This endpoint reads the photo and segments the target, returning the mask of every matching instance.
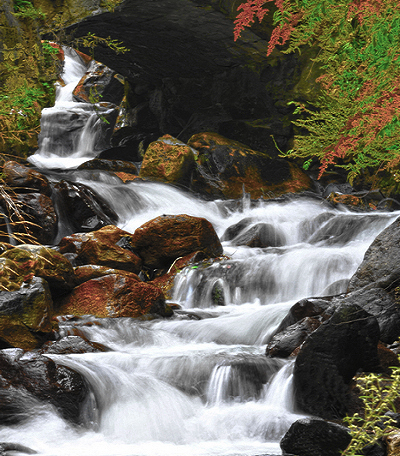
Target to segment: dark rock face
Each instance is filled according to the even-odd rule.
[[[291,355],[295,349],[301,345],[311,333],[319,327],[321,323],[317,318],[307,317],[300,321],[290,326],[283,331],[275,335],[266,347],[266,352],[267,356],[285,358]]]
[[[25,192],[33,192],[37,191],[48,196],[51,194],[51,188],[48,180],[44,175],[39,172],[14,161],[7,161],[3,167],[4,179],[7,185],[16,189],[18,193]]]
[[[400,279],[400,264],[398,260],[400,253],[400,218],[399,218],[378,235],[366,252],[363,261],[352,278],[349,285],[349,292],[358,289],[375,282],[376,286],[385,287],[392,287]]]
[[[105,352],[110,350],[103,345],[99,343],[89,341],[79,336],[70,335],[56,341],[50,341],[43,345],[40,350],[40,354],[71,354],[88,353],[92,353]]]
[[[57,194],[56,199],[56,203],[60,216],[70,228],[69,233],[62,233],[62,235],[70,234],[76,232],[82,232],[95,230],[110,224],[115,224],[117,220],[117,216],[111,208],[92,190],[82,184],[69,182],[62,180],[54,185],[54,190]]]
[[[69,368],[56,365],[51,359],[32,353],[27,358],[23,356],[23,350],[14,349],[0,351],[0,409],[3,409],[3,402],[10,415],[6,415],[3,410],[3,422],[19,422],[18,416],[13,415],[12,398],[16,391],[21,392],[22,396],[26,396],[32,403],[36,400],[49,402],[56,407],[64,418],[75,423],[79,423],[80,405],[86,397],[87,387],[81,375]]]
[[[349,400],[349,384],[358,369],[373,370],[378,368],[377,345],[379,338],[379,327],[375,317],[369,314],[358,306],[342,304],[336,310],[330,319],[325,322],[315,331],[311,334],[303,345],[296,359],[294,371],[294,385],[296,392],[296,398],[298,407],[305,412],[328,419],[345,416]]]
[[[352,439],[348,428],[339,425],[335,423],[327,422],[321,419],[311,418],[304,418],[293,423],[281,441],[280,445],[284,455],[309,456],[339,456],[347,447]]]
[[[57,231],[57,217],[51,198],[41,193],[27,193],[25,194],[19,194],[17,199],[21,209],[26,215],[27,224],[26,225],[29,231],[36,239],[40,244],[50,244],[54,241]],[[14,216],[14,221],[16,221]]]
[[[239,2],[229,2],[186,0],[165,0],[146,2],[135,0],[126,0],[112,12],[89,17],[68,29],[78,36],[91,32],[99,36],[109,35],[122,42],[131,51],[116,56],[106,48],[99,47],[95,51],[95,58],[124,76],[132,88],[128,96],[129,105],[133,107],[134,125],[144,129],[156,119],[154,130],[173,135],[186,142],[191,135],[200,131],[216,131],[230,138],[241,141],[258,150],[277,155],[277,150],[270,136],[273,135],[281,150],[287,149],[293,130],[285,118],[291,111],[285,103],[294,98],[288,91],[300,88],[299,80],[309,62],[310,53],[299,58],[293,55],[283,57],[277,53],[273,60],[266,59],[267,41],[263,38],[270,35],[270,30],[262,30],[258,37],[253,30],[247,30],[236,43],[233,39],[233,21]],[[308,69],[304,86],[307,92],[317,76]]]
[[[370,314],[376,317],[380,330],[380,340],[385,343],[391,344],[400,338],[400,307],[392,293],[390,293],[381,288],[375,287],[365,287],[360,290],[357,290],[342,297],[334,298],[333,303],[353,304],[358,305]]]
[[[273,225],[266,223],[258,223],[236,237],[232,241],[234,245],[246,245],[250,247],[257,247],[261,248],[270,247],[277,247],[281,246],[285,244],[285,240],[284,236],[275,229]]]

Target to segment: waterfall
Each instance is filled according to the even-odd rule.
[[[73,101],[73,91],[88,69],[87,65],[75,50],[63,46],[64,56],[64,63],[60,81],[56,85],[56,98],[54,107],[42,109],[41,130],[38,140],[39,150],[28,159],[31,163],[40,168],[60,169],[75,168],[84,162],[93,158],[102,150],[109,147],[107,139],[107,131],[110,127],[104,120],[117,108],[110,103],[88,103]]]
[[[136,181],[124,184],[117,178],[103,171],[76,171],[69,171],[69,179],[89,186],[103,197],[118,215],[120,228],[132,232],[143,223],[162,214],[186,214],[204,217],[210,221],[223,241],[225,259],[204,266],[196,265],[185,268],[176,277],[172,301],[182,306],[171,319],[146,321],[128,319],[96,319],[60,322],[60,334],[65,335],[79,333],[88,339],[109,346],[110,352],[66,355],[48,355],[58,364],[68,366],[82,374],[90,388],[90,397],[82,406],[82,426],[75,427],[63,420],[54,408],[43,403],[27,402],[29,418],[17,425],[0,428],[0,441],[12,441],[28,446],[45,456],[220,456],[280,455],[279,442],[291,423],[303,416],[295,407],[292,377],[293,361],[266,358],[265,347],[291,306],[298,300],[312,296],[326,296],[344,291],[350,278],[360,263],[366,250],[377,234],[397,218],[399,213],[356,213],[332,207],[321,200],[308,197],[290,197],[275,201],[252,202],[244,192],[242,201],[235,206],[228,201],[203,201],[186,192],[164,184]],[[86,70],[85,65],[67,57],[63,77],[66,87],[60,87],[55,108],[44,112],[40,148],[30,161],[39,167],[70,167],[93,156],[94,146],[97,124],[85,105],[71,101],[71,88]],[[250,247],[238,241],[238,236],[225,236],[231,227],[240,225],[242,234],[261,223],[274,227],[273,245],[266,247]],[[68,128],[74,129],[74,122],[82,126],[81,133],[68,136],[69,145],[55,143],[65,115],[69,116]],[[216,302],[216,289],[220,299]]]

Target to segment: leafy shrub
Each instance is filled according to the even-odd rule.
[[[235,25],[235,40],[239,36],[244,27],[251,25],[256,19],[262,19],[269,11],[266,5],[272,3],[274,28],[269,41],[268,56],[277,46],[286,45],[285,53],[301,52],[305,45],[318,47],[318,54],[313,60],[322,69],[322,75],[316,80],[321,84],[322,94],[312,106],[302,101],[295,102],[297,119],[293,122],[304,134],[295,135],[294,148],[284,154],[290,157],[301,157],[308,166],[314,158],[318,159],[320,166],[319,178],[331,164],[342,167],[348,172],[349,181],[364,173],[371,173],[377,180],[389,175],[392,186],[400,182],[400,6],[397,0],[344,0],[340,2],[333,0],[250,0],[240,6]]]

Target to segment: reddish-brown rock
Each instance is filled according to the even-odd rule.
[[[141,268],[141,260],[131,249],[131,234],[112,225],[108,225],[98,230],[87,233],[77,233],[63,238],[59,244],[60,253],[72,253],[77,255],[76,260],[76,265],[86,265],[91,264],[105,266],[110,268],[119,269],[132,272],[136,274],[140,272]]]
[[[178,258],[194,252],[201,251],[208,258],[218,257],[223,254],[223,249],[219,239],[211,223],[205,219],[182,214],[183,215],[163,215],[151,220],[138,228],[133,235],[131,242],[133,248],[139,255],[142,259],[145,266],[155,269],[168,267]]]
[[[134,273],[128,271],[120,270],[115,269],[104,266],[96,265],[83,265],[75,268],[75,282],[76,286],[77,286],[89,280],[101,277],[112,274],[115,274],[131,278],[140,282],[140,278]]]
[[[282,159],[275,159],[253,150],[241,143],[226,138],[216,133],[204,132],[192,136],[188,142],[189,146],[197,150],[199,154],[196,160],[196,166],[191,183],[191,188],[195,191],[209,195],[231,198],[240,198],[244,191],[250,195],[252,199],[276,197],[286,193],[293,193],[312,189],[312,181],[302,170],[292,163]]]
[[[90,314],[99,317],[139,317],[148,313],[156,313],[166,317],[167,314],[165,304],[165,299],[161,289],[151,284],[143,282],[139,282],[134,278],[129,277],[116,274],[113,274],[87,281],[75,288],[72,293],[58,302],[59,308],[58,315],[83,315]]]

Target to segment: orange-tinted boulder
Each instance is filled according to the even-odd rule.
[[[195,164],[195,158],[193,149],[185,144],[169,135],[166,135],[161,138],[151,143],[148,147],[145,154],[140,171],[140,177],[144,177],[153,179],[164,182],[177,184],[188,185],[190,181],[190,176]]]
[[[209,195],[231,198],[240,198],[244,191],[249,194],[252,199],[276,197],[286,193],[293,193],[312,189],[312,181],[302,170],[292,163],[282,159],[273,159],[238,142],[226,138],[216,133],[204,132],[191,137],[187,144],[199,152],[190,187],[194,191]]]
[[[140,272],[141,268],[141,259],[132,251],[131,244],[131,234],[113,225],[108,225],[98,230],[87,233],[77,233],[63,238],[59,244],[59,249],[61,253],[72,253],[77,255],[75,260],[77,265],[86,265],[91,264],[105,266],[110,268],[119,269],[132,272],[136,274]]]
[[[148,283],[143,282],[139,282],[134,278],[117,274],[109,275],[87,281],[75,288],[70,295],[59,301],[57,306],[59,315],[83,315],[90,314],[99,317],[139,317],[148,313],[156,313],[166,317],[167,315],[165,304],[165,299],[161,289]]]
[[[182,215],[163,215],[151,220],[138,228],[133,235],[131,242],[133,248],[143,260],[144,265],[150,268],[156,269],[168,267],[178,258],[194,252],[201,251],[208,258],[218,257],[223,254],[223,249],[219,239],[211,223],[203,218],[195,217],[184,214]]]

